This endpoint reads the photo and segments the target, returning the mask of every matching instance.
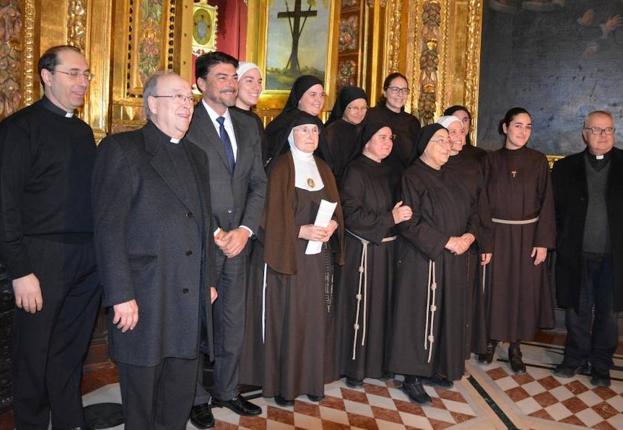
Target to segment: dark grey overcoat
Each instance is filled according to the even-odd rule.
[[[565,157],[554,164],[552,176],[556,210],[557,239],[556,254],[556,291],[558,306],[565,308],[570,307],[577,308],[582,278],[581,265],[582,246],[588,202],[588,190],[584,154],[582,152]],[[613,147],[606,194],[609,227],[615,279],[614,311],[623,311],[623,150]]]
[[[211,340],[211,306],[209,302],[209,287],[215,285],[214,258],[207,159],[203,151],[189,142],[182,142],[193,167],[201,202],[200,207],[188,199],[168,153],[162,149],[169,139],[149,121],[143,129],[109,136],[100,144],[93,179],[93,199],[95,223],[95,241],[99,270],[105,293],[104,304],[109,307],[135,298],[139,307],[139,320],[134,330],[124,333],[110,324],[110,354],[114,360],[128,364],[142,366],[155,366],[165,357],[192,359],[198,356],[200,320],[200,300],[204,301],[209,336]]]

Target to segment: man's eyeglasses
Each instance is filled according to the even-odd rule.
[[[69,76],[72,80],[76,80],[80,77],[82,77],[88,81],[90,81],[94,78],[92,73],[87,71],[83,72],[78,70],[71,70],[68,72],[60,70],[51,70],[51,73],[61,73]]]
[[[613,135],[615,131],[615,128],[613,127],[599,128],[601,127],[584,127],[584,130],[589,131],[590,131],[591,134],[595,135],[599,135],[603,134],[608,135]]]
[[[194,96],[190,96],[179,94],[175,94],[173,95],[152,95],[152,97],[159,98],[172,98],[175,102],[182,103],[187,102],[193,104],[194,102]]]
[[[394,95],[403,94],[403,95],[407,95],[410,93],[410,89],[408,88],[403,88],[391,86],[387,88],[388,91]]]

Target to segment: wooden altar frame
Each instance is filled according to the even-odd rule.
[[[257,64],[265,78],[266,74],[268,23],[269,2],[265,0],[248,0],[247,40],[247,60]],[[330,0],[329,8],[328,45],[327,45],[324,88],[327,95],[325,102],[325,110],[334,103],[335,97],[337,66],[337,39],[339,27],[339,10],[341,1]],[[265,90],[260,98],[258,105],[261,110],[273,110],[282,108],[289,94],[287,90]]]

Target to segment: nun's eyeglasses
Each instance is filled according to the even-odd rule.
[[[584,127],[584,130],[589,131],[590,131],[591,134],[595,135],[599,135],[603,134],[608,135],[613,135],[615,131],[615,128],[613,127],[599,128],[601,127]]]
[[[401,94],[403,95],[407,95],[410,93],[410,89],[408,88],[403,88],[391,86],[386,89],[392,94],[395,95]]]

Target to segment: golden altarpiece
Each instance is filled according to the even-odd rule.
[[[192,82],[193,8],[207,0],[0,0],[0,34],[2,41],[0,52],[0,119],[42,97],[36,63],[41,53],[53,45],[68,44],[79,47],[85,54],[94,75],[85,105],[80,114],[92,127],[99,142],[106,134],[138,127],[145,123],[142,108],[142,84],[151,72],[162,69],[174,70]],[[373,104],[380,94],[384,75],[397,70],[406,75],[412,90],[406,107],[425,123],[430,123],[450,104],[465,104],[477,119],[478,97],[482,0],[337,0],[324,2],[329,5],[330,32],[326,76],[327,110],[332,107],[338,86],[348,84],[358,85],[366,89]],[[246,9],[246,59],[265,66],[267,0],[240,0]],[[286,94],[263,94],[257,112],[267,121],[276,114],[285,101]],[[105,361],[105,326],[101,317],[93,342],[90,363]]]
[[[200,0],[0,0],[2,48],[0,52],[0,118],[38,99],[41,93],[36,67],[38,56],[49,47],[58,44],[71,44],[84,50],[94,76],[82,116],[93,128],[98,140],[109,133],[139,126],[143,123],[142,104],[142,83],[151,72],[161,69],[174,70],[192,82],[192,52],[193,6]],[[383,77],[393,71],[400,71],[408,77],[412,90],[407,108],[427,124],[440,114],[444,106],[455,103],[466,104],[477,115],[482,0],[330,0],[331,39],[326,74],[328,99],[326,109],[330,109],[340,82],[359,85],[367,90],[373,103],[380,93]],[[261,64],[266,51],[266,0],[246,0],[246,59]],[[285,96],[262,96],[258,109],[260,115],[270,118],[285,100]],[[348,31],[352,40],[348,47],[340,46],[340,31]]]

